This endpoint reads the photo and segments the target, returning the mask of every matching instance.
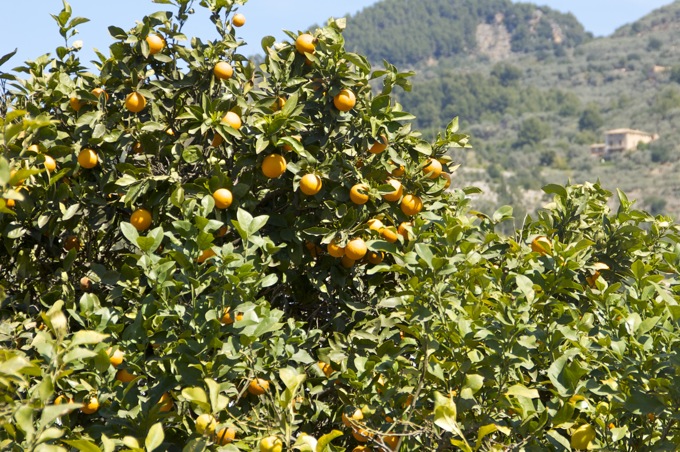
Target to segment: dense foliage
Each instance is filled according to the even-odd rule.
[[[413,118],[392,97],[393,88],[409,89],[408,76],[389,65],[374,71],[364,56],[344,51],[344,20],[332,21],[312,35],[289,33],[291,42],[263,41],[264,61],[257,67],[238,53],[236,1],[204,1],[221,38],[207,42],[180,34],[193,2],[163,0],[177,9],[147,16],[132,29],[109,28],[115,41],[91,74],[80,64],[77,48],[68,44],[78,23],[67,3],[55,18],[68,42],[51,57],[26,62],[18,74],[1,73],[10,82],[3,107],[0,166],[0,449],[15,451],[215,450],[308,451],[377,450],[565,450],[597,447],[621,450],[675,450],[680,446],[679,331],[680,228],[667,219],[635,210],[621,192],[616,213],[607,206],[611,194],[595,184],[544,187],[554,203],[508,236],[497,231],[513,222],[511,207],[503,207],[490,216],[470,209],[468,195],[477,190],[457,185],[449,151],[469,143],[454,121],[429,143],[409,123]]]
[[[437,59],[459,55],[473,55],[477,47],[476,32],[479,24],[495,24],[499,19],[508,31],[512,51],[518,53],[538,52],[559,53],[589,39],[589,35],[573,15],[560,13],[549,8],[523,3],[516,4],[508,0],[430,0],[426,1],[388,0],[366,8],[349,22],[346,34],[351,49],[365,55],[372,61],[380,61],[384,59],[398,65],[416,65],[432,58]],[[562,32],[560,40],[555,40],[554,30],[558,26]]]

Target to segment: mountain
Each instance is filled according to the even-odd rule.
[[[398,94],[404,108],[418,116],[417,126],[431,135],[459,115],[463,129],[471,134],[474,151],[457,151],[453,157],[464,164],[457,176],[461,185],[474,183],[486,192],[477,201],[485,210],[511,203],[519,214],[531,212],[547,200],[540,189],[544,184],[600,180],[610,191],[621,187],[639,206],[655,213],[680,214],[680,129],[676,125],[680,123],[680,1],[676,1],[603,38],[594,39],[574,17],[544,7],[501,0],[384,0],[349,18],[345,37],[349,48],[369,56],[376,65],[384,59],[404,70],[415,69],[412,91]],[[613,129],[634,129],[660,135],[658,140],[628,152],[599,156],[591,154],[590,145],[604,141],[604,132]]]

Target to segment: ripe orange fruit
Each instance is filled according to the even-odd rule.
[[[396,231],[394,227],[385,227],[381,232],[382,237],[388,242],[391,243],[395,243],[398,239],[397,231]]]
[[[143,153],[143,148],[140,142],[136,142],[133,146],[133,148],[132,149],[135,154],[139,154]]]
[[[341,258],[345,255],[345,248],[337,245],[336,242],[331,242],[327,247],[327,251],[332,257]]]
[[[97,165],[98,161],[98,157],[95,151],[91,149],[87,148],[83,148],[80,152],[77,158],[79,165],[84,168],[89,169],[93,168]]]
[[[64,249],[67,251],[74,249],[78,250],[81,248],[81,244],[79,239],[75,236],[70,236],[65,239]]]
[[[251,394],[259,396],[268,392],[270,384],[268,381],[260,378],[256,378],[251,380],[248,386],[247,391]]]
[[[130,218],[130,223],[140,232],[147,230],[151,225],[152,221],[152,217],[151,213],[147,210],[143,208],[139,208],[133,212]]]
[[[162,395],[157,404],[161,405],[160,406],[160,412],[167,412],[171,410],[173,408],[174,404],[173,400],[170,395],[170,394],[166,392]]]
[[[531,243],[531,247],[532,251],[540,254],[544,255],[552,253],[552,244],[549,238],[541,235],[534,238]]]
[[[315,40],[312,35],[307,33],[303,33],[297,37],[295,43],[295,47],[298,52],[302,54],[307,53],[314,53],[315,49]]]
[[[360,238],[356,238],[350,241],[349,241],[345,248],[345,254],[348,258],[356,261],[363,258],[366,254],[368,250],[366,244],[364,240]]]
[[[220,133],[215,133],[215,134],[211,142],[211,146],[216,147],[220,146],[223,142],[224,141],[221,135],[218,134]]]
[[[165,46],[165,42],[163,38],[155,34],[151,34],[146,37],[146,41],[149,46],[149,51],[150,55],[154,55],[162,51]]]
[[[231,78],[233,74],[233,68],[229,63],[224,61],[220,61],[214,66],[213,70],[213,74],[219,79],[224,80]]]
[[[215,191],[212,195],[215,202],[215,206],[219,209],[226,209],[231,205],[233,201],[233,197],[231,191],[225,188],[220,188]]]
[[[216,255],[215,251],[211,248],[202,251],[202,253],[198,256],[197,260],[196,258],[197,263],[202,263],[209,259],[210,258],[216,256]]]
[[[370,251],[367,256],[368,261],[372,264],[376,265],[381,263],[384,259],[384,254],[385,253],[381,252]]]
[[[242,126],[242,121],[239,115],[234,112],[230,111],[225,114],[221,120],[221,122],[237,130]]]
[[[80,99],[73,97],[69,99],[69,104],[72,109],[77,112],[85,105],[85,102],[80,100]]]
[[[441,175],[445,180],[445,183],[444,188],[446,189],[450,187],[452,179],[450,173],[442,172]]]
[[[394,177],[400,177],[404,175],[405,173],[405,168],[403,165],[399,165],[399,167],[392,170],[391,175]]]
[[[319,367],[326,376],[327,377],[331,377],[329,376],[333,373],[333,369],[331,365],[327,363],[322,362],[318,362]]]
[[[124,353],[121,349],[116,349],[112,354],[112,348],[108,348],[106,353],[110,355],[109,356],[110,364],[115,367],[119,366],[123,362],[124,358]]]
[[[369,229],[377,232],[380,233],[384,227],[384,225],[381,220],[377,219],[371,219],[366,223],[369,227]]]
[[[286,103],[286,98],[282,97],[279,96],[271,105],[272,110],[276,111],[280,111],[284,107]]]
[[[137,92],[132,92],[126,97],[125,106],[130,112],[137,113],[141,112],[146,106],[147,101],[145,97],[141,94]]]
[[[133,381],[136,377],[134,374],[132,374],[125,369],[123,368],[124,369],[119,369],[116,374],[115,379],[122,382],[123,383],[129,383]]]
[[[232,24],[236,27],[241,27],[245,24],[246,20],[245,16],[242,14],[238,13],[233,16],[232,20]]]
[[[57,405],[69,403],[74,403],[73,399],[69,397],[68,398],[64,395],[62,394],[55,398],[54,402],[54,405]]]
[[[103,88],[97,87],[99,88],[94,88],[92,91],[92,93],[95,97],[100,98],[103,94],[105,97],[105,102],[109,100],[109,96]]]
[[[386,201],[391,202],[398,201],[401,197],[403,193],[403,186],[397,179],[391,179],[386,182],[394,187],[394,191],[390,193],[384,194],[382,196]]]
[[[368,151],[372,154],[379,154],[386,150],[386,149],[388,145],[388,140],[387,136],[383,135],[381,135],[380,140],[374,144],[372,146]]]
[[[210,414],[202,414],[197,417],[195,424],[195,429],[197,433],[202,435],[206,433],[211,436],[214,432],[217,424],[216,420],[214,416]]]
[[[281,452],[283,449],[283,443],[281,439],[277,437],[273,436],[263,438],[260,442],[259,447],[260,452]]]
[[[410,194],[408,194],[403,197],[401,204],[401,209],[404,214],[411,216],[418,214],[422,210],[423,206],[422,200],[418,196]]]
[[[266,177],[271,178],[277,178],[283,174],[286,170],[286,160],[282,155],[278,154],[269,154],[263,161],[261,167],[262,172]]]
[[[305,194],[309,196],[315,195],[321,190],[322,186],[322,182],[321,178],[317,175],[313,174],[306,174],[301,178],[300,183],[300,190]]]
[[[341,259],[341,265],[345,268],[349,269],[349,268],[353,267],[356,262],[356,260],[350,258],[346,255],[344,255]]]
[[[356,446],[353,450],[352,448],[352,452],[371,452],[371,450],[368,446],[364,445],[358,445],[360,446]]]
[[[347,112],[351,110],[355,106],[356,102],[356,98],[355,94],[351,91],[347,89],[342,89],[333,99],[334,104],[337,109],[343,112]]]
[[[81,408],[81,412],[88,414],[92,414],[96,412],[99,407],[99,402],[97,396],[92,395],[85,398],[83,402],[83,406]]]
[[[92,289],[91,288],[92,285],[90,279],[86,276],[85,276],[80,279],[80,289],[85,292],[87,292]]]
[[[229,309],[230,308],[225,308],[223,311],[222,317],[220,318],[220,322],[223,324],[228,325],[232,324],[234,321],[231,316]]]
[[[56,169],[56,161],[51,156],[47,155],[45,155],[45,160],[43,165],[46,170],[51,173],[52,172]]]
[[[403,240],[409,240],[409,235],[410,235],[408,230],[407,227],[412,227],[414,223],[410,222],[403,222],[399,225],[398,229],[398,233],[405,239]]]
[[[344,411],[341,416],[342,422],[346,427],[351,427],[352,425],[351,421],[359,421],[363,419],[364,417],[363,412],[358,408],[354,409],[348,417]]]
[[[353,428],[352,435],[358,442],[367,442],[372,436],[367,430],[363,429],[354,429]]]
[[[6,199],[5,201],[6,207],[11,208],[15,207],[16,203],[17,202],[13,199]]]
[[[224,427],[218,431],[215,435],[215,442],[220,445],[226,445],[234,441],[236,433],[235,427]]]
[[[430,159],[427,165],[423,169],[423,174],[426,175],[431,179],[435,179],[439,177],[442,172],[442,165],[438,160],[434,159]]]
[[[397,446],[399,441],[399,437],[394,435],[388,435],[383,438],[383,441],[390,449],[395,450]]]
[[[369,187],[367,184],[360,183],[353,186],[350,191],[350,198],[352,202],[358,205],[362,205],[369,201],[369,197],[368,193]]]

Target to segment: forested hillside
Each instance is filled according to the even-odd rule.
[[[460,183],[475,183],[486,190],[477,202],[486,209],[509,203],[532,211],[545,201],[538,190],[544,184],[601,180],[607,189],[623,188],[640,206],[656,213],[680,214],[680,181],[678,164],[680,133],[675,126],[680,118],[680,2],[676,2],[616,31],[611,37],[594,39],[572,15],[559,13],[548,8],[502,0],[424,0],[416,2],[405,0],[385,0],[350,18],[346,37],[349,47],[367,55],[378,65],[383,58],[403,68],[412,68],[417,72],[412,91],[398,93],[404,108],[418,116],[418,127],[431,135],[457,115],[472,134],[473,149],[454,156],[464,163]],[[660,139],[639,149],[604,159],[591,155],[589,145],[603,141],[606,129],[629,128],[660,134]]]

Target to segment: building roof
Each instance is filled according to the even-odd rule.
[[[635,134],[640,135],[653,136],[653,134],[646,132],[638,130],[631,129],[625,128],[622,128],[618,129],[614,129],[606,131],[605,130],[605,135],[622,134]]]

